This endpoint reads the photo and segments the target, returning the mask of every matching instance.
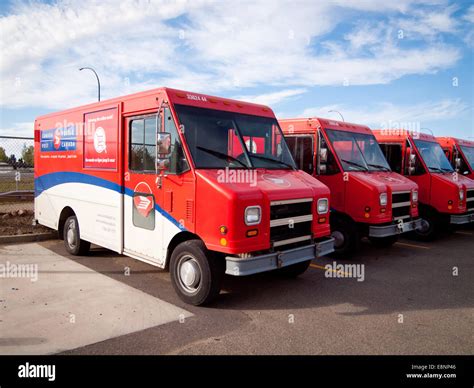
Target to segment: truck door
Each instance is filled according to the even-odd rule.
[[[164,262],[162,242],[163,225],[159,210],[163,201],[163,193],[157,184],[157,177],[155,163],[156,151],[157,113],[125,118],[124,132],[125,136],[124,181],[124,252],[133,257],[159,265]]]
[[[317,153],[317,173],[316,177],[330,188],[331,192],[331,208],[341,212],[345,212],[345,204],[346,188],[348,180],[347,178],[347,174],[342,172],[339,167],[335,156],[331,148],[321,132],[318,131],[315,135],[315,141]]]
[[[404,175],[413,181],[418,184],[419,202],[425,204],[430,204],[431,200],[431,175],[425,168],[422,162],[421,156],[418,151],[414,143],[409,140],[405,141],[404,154]],[[413,156],[409,155],[415,155],[415,159],[413,160]]]
[[[125,190],[124,201],[124,252],[132,256],[162,267],[165,266],[168,246],[171,240],[176,234],[184,230],[194,231],[194,177],[185,156],[177,128],[169,107],[162,104],[157,120],[157,114],[131,117],[126,119],[126,152],[124,171]],[[157,155],[157,142],[157,131],[166,132],[171,135],[170,155]],[[157,156],[167,165],[166,170],[157,171],[156,160]]]

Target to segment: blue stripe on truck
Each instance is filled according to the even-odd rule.
[[[71,183],[79,183],[88,184],[105,188],[123,194],[133,197],[133,190],[107,180],[86,174],[74,172],[56,172],[43,175],[35,178],[35,197],[39,196],[42,192],[60,184]],[[155,210],[183,231],[187,229],[183,226],[167,212],[155,203]]]

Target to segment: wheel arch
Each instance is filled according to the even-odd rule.
[[[64,226],[67,219],[71,216],[75,216],[76,214],[74,211],[70,206],[65,206],[62,210],[59,217],[58,224],[58,235],[59,239],[63,239]]]
[[[190,240],[198,240],[203,241],[199,236],[195,234],[188,231],[182,231],[174,236],[171,240],[168,245],[164,266],[165,269],[169,269],[169,265],[171,256],[174,250],[177,246],[183,242]]]

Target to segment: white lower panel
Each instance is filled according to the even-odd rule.
[[[57,230],[61,211],[68,206],[72,208],[78,219],[82,239],[118,252],[122,252],[122,194],[99,186],[81,183],[66,183],[50,187],[35,198],[35,216],[39,223]]]
[[[148,262],[156,265],[160,267],[165,267],[166,261],[167,248],[172,238],[182,230],[157,210],[153,210],[155,218],[154,229],[150,230],[134,225],[133,220],[133,199],[129,196],[124,196],[124,247],[125,253],[135,258],[141,258]]]

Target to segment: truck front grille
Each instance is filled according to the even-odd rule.
[[[311,239],[312,235],[312,227],[313,213],[312,215],[313,202],[313,198],[298,199],[275,201],[271,202],[270,213],[270,238],[272,246],[275,247],[292,244],[297,244]]]
[[[466,197],[467,205],[467,209],[470,210],[474,210],[474,190],[468,190],[467,193]]]
[[[397,220],[410,218],[411,198],[411,191],[405,191],[401,192],[392,192],[392,213],[394,220]]]

